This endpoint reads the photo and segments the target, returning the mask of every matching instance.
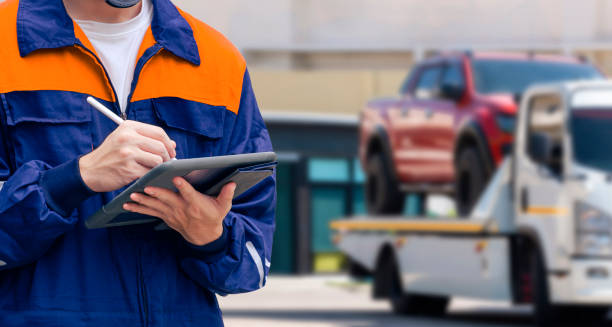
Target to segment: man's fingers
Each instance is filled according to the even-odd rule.
[[[138,147],[142,150],[162,157],[163,162],[170,161],[171,157],[170,153],[166,147],[161,141],[154,139],[138,135],[138,139],[136,141]]]
[[[232,182],[225,185],[216,199],[218,203],[228,210],[231,209],[232,202],[237,184]]]
[[[133,193],[129,196],[131,200],[142,206],[147,207],[155,211],[160,213],[165,216],[170,216],[173,210],[165,203],[157,199],[143,194],[137,193]]]
[[[164,214],[149,207],[144,206],[136,203],[127,203],[123,205],[123,209],[132,212],[138,213],[155,217],[162,219],[164,219]]]
[[[171,208],[180,208],[185,204],[183,199],[176,193],[170,190],[162,188],[152,187],[146,187],[144,191],[147,195],[160,201],[164,203]]]
[[[160,156],[159,155],[148,152],[138,149],[137,148],[136,153],[134,159],[138,164],[147,168],[147,171],[151,169],[164,162],[164,159]]]
[[[135,180],[143,176],[151,170],[151,168],[143,164],[137,162],[135,163],[129,167],[130,172]],[[153,156],[155,155],[150,155]]]
[[[158,140],[162,142],[166,146],[168,153],[173,157],[177,156],[175,150],[176,146],[175,142],[171,140],[164,130],[160,127],[139,122],[133,121],[129,121],[129,126],[133,128],[135,131],[144,136]]]
[[[194,202],[198,201],[201,195],[198,191],[194,189],[192,185],[187,182],[184,178],[180,177],[175,177],[173,180],[174,185],[176,186],[179,192],[183,198],[189,202]]]

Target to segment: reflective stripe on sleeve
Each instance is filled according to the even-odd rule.
[[[260,277],[259,288],[263,288],[264,275],[264,271],[262,262],[261,258],[258,253],[253,244],[251,241],[247,241],[249,242],[246,242],[246,247],[254,262],[257,268]]]

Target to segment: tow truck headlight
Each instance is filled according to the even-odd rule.
[[[576,227],[576,239],[577,243],[576,250],[579,255],[594,256],[612,256],[612,216],[596,208],[587,204],[578,202],[575,207]]]
[[[497,124],[501,131],[502,131],[509,134],[514,133],[515,126],[516,122],[516,117],[511,115],[502,114],[498,114],[495,116],[496,122]]]

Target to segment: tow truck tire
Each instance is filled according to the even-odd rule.
[[[609,310],[609,307],[593,306],[584,306],[556,305],[551,303],[549,293],[548,281],[543,258],[538,249],[530,251],[530,263],[531,271],[530,275],[534,291],[533,298],[534,321],[536,326],[540,327],[561,326],[573,326],[594,327],[601,326],[605,319]]]
[[[478,151],[475,147],[469,146],[461,149],[458,153],[458,157],[455,164],[456,179],[455,182],[455,193],[454,191],[458,217],[467,217],[470,213],[488,182],[490,175],[487,171],[484,163]]]
[[[446,311],[449,301],[448,297],[429,296],[412,294],[404,292],[401,282],[398,265],[394,256],[392,254],[385,259],[384,258],[376,271],[374,276],[376,284],[388,288],[384,293],[389,297],[393,312],[400,315],[414,315],[437,316],[443,315]]]
[[[366,197],[368,212],[371,214],[399,214],[403,211],[405,194],[399,190],[399,185],[389,170],[385,157],[380,153],[375,153],[370,156],[367,163]]]
[[[349,276],[354,279],[361,280],[366,279],[372,276],[371,272],[362,265],[355,261],[349,258],[347,258],[346,265],[347,271]]]

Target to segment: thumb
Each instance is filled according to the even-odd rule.
[[[232,202],[237,185],[233,182],[232,182],[225,185],[216,199],[218,203],[229,211],[229,209],[231,209]]]

